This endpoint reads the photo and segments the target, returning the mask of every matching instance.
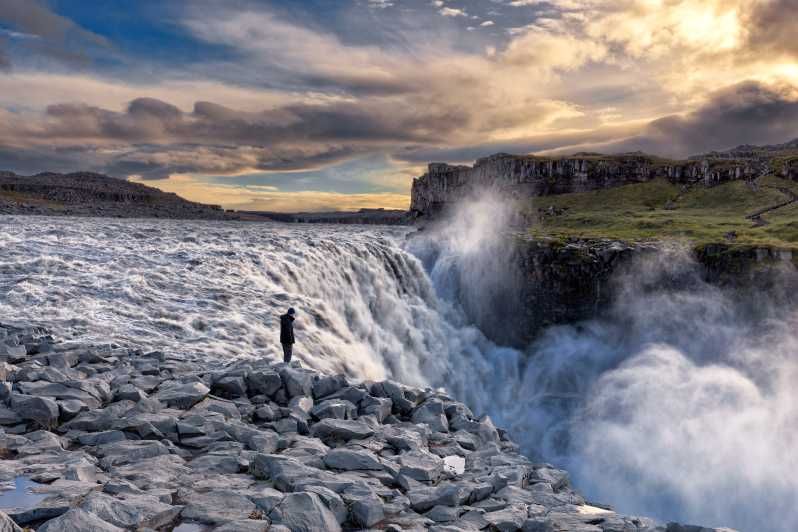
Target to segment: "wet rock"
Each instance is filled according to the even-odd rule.
[[[293,532],[314,532],[323,530],[333,532],[342,530],[335,516],[326,506],[317,494],[308,492],[290,493],[270,514],[273,524],[286,526]]]
[[[127,384],[115,390],[114,397],[115,401],[124,400],[129,400],[135,402],[137,402],[148,397],[148,395],[144,391],[132,384]]]

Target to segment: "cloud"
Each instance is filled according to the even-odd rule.
[[[674,157],[684,157],[714,150],[727,149],[742,144],[759,144],[778,143],[798,137],[798,91],[795,87],[782,85],[770,85],[749,81],[719,90],[711,94],[709,99],[697,109],[683,115],[671,115],[652,121],[637,134],[621,140],[599,143],[586,143],[578,146],[583,149],[612,152],[640,151]],[[564,153],[561,148],[549,153]]]
[[[55,13],[39,0],[3,0],[0,4],[0,23],[15,29],[18,32],[6,32],[13,37],[33,36],[37,39],[17,39],[26,47],[35,53],[70,63],[79,62],[84,63],[87,59],[81,50],[86,48],[95,47],[107,48],[111,44],[104,37],[80,27],[68,18]]]
[[[187,199],[210,204],[219,204],[226,208],[241,210],[283,212],[314,212],[337,211],[354,211],[365,208],[376,208],[407,209],[409,205],[409,198],[408,194],[382,193],[346,194],[333,192],[309,190],[282,192],[271,187],[255,186],[238,186],[203,182],[188,176],[176,176],[167,180],[149,181],[145,183],[167,192],[174,192]]]
[[[447,17],[467,17],[468,15],[464,10],[456,8],[442,7],[439,11],[440,14]]]

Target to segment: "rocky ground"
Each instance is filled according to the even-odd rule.
[[[0,325],[0,487],[0,531],[19,531],[21,526],[42,532],[107,532],[125,530],[227,531],[420,530],[455,531],[459,530],[617,532],[649,531],[694,532],[710,530],[673,524],[661,525],[649,519],[625,517],[589,504],[570,487],[567,473],[546,464],[531,463],[489,418],[476,418],[468,408],[437,391],[411,389],[393,382],[354,383],[341,376],[319,374],[299,366],[247,360],[213,364],[120,346],[57,342],[42,328]]]

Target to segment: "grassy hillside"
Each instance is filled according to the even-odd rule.
[[[613,238],[632,241],[666,238],[688,239],[696,243],[727,242],[798,249],[798,202],[760,216],[763,223],[758,224],[745,217],[761,209],[791,200],[790,191],[798,195],[798,183],[775,177],[769,176],[758,179],[755,186],[740,180],[709,188],[698,185],[685,190],[664,180],[660,180],[591,192],[533,198],[527,212],[532,222],[530,232],[537,237],[548,236],[558,238]],[[729,237],[729,233],[736,233],[736,237]]]

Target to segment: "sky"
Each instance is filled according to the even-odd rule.
[[[640,150],[672,158],[745,144],[779,143],[798,137],[798,44],[795,27],[798,0],[136,0],[0,0],[0,169],[30,174],[46,171],[94,171],[142,182],[196,200],[236,209],[293,211],[352,210],[367,207],[407,208],[411,182],[432,161],[468,164],[491,153],[565,154],[588,150],[615,153]]]

